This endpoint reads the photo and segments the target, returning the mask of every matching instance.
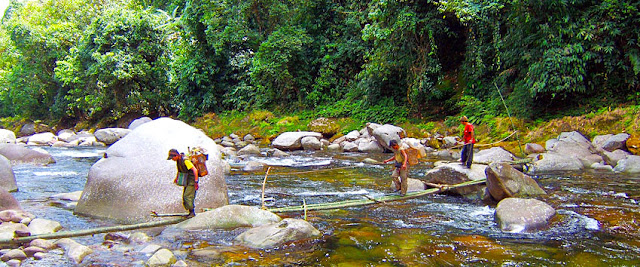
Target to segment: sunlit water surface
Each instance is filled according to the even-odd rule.
[[[233,244],[233,238],[246,229],[192,231],[176,237],[157,236],[152,242],[170,248],[178,258],[193,266],[228,265],[253,265],[430,266],[526,266],[530,265],[559,266],[640,266],[640,210],[637,201],[640,197],[639,177],[587,171],[582,173],[558,173],[533,177],[549,195],[538,197],[556,209],[557,214],[547,229],[531,233],[504,233],[494,220],[495,205],[449,195],[430,195],[405,201],[327,211],[308,212],[305,218],[324,234],[321,238],[298,242],[267,250],[246,249]],[[354,153],[332,154],[320,152],[294,152],[292,158],[252,158],[272,166],[265,185],[265,206],[278,207],[329,202],[380,196],[390,193],[390,166],[373,165],[360,163],[366,157],[382,160],[390,156],[385,154],[369,155]],[[76,215],[68,208],[52,202],[49,197],[56,194],[82,190],[90,167],[104,154],[104,148],[44,148],[56,159],[57,163],[46,166],[21,165],[13,166],[19,189],[14,195],[25,209],[38,217],[59,221],[67,231],[112,225],[114,223]],[[138,253],[146,244],[127,244],[110,248],[104,241],[104,233],[91,236],[74,238],[77,242],[90,246],[95,252],[84,260],[83,265],[104,266],[142,266],[150,256]],[[264,172],[251,174],[235,170],[227,176],[230,204],[261,206]],[[53,250],[44,261],[26,260],[22,266],[56,266],[73,265],[60,250]],[[431,160],[412,167],[410,177],[421,179],[425,171],[433,167]],[[208,257],[195,256],[193,252],[200,250],[212,251]],[[305,213],[279,214],[283,217],[304,218]],[[157,235],[161,229],[144,230],[149,235]]]

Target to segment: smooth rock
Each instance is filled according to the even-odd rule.
[[[131,132],[131,130],[130,129],[118,128],[103,128],[105,129],[100,129],[95,132],[94,135],[98,141],[99,141],[108,145],[110,145],[118,141]]]
[[[163,248],[154,253],[148,260],[146,264],[147,266],[154,267],[165,266],[169,266],[177,262],[177,258],[175,256],[170,250],[166,249]]]
[[[319,140],[319,139],[323,137],[321,133],[313,132],[286,132],[281,134],[273,140],[272,145],[274,147],[283,150],[295,150],[302,149],[301,139],[308,136],[315,137]]]
[[[14,144],[0,144],[0,155],[2,155],[11,161],[12,165],[23,164],[27,163],[36,164],[40,164],[47,165],[45,164],[55,163],[55,161],[51,155],[47,152],[45,150],[33,148],[33,149],[25,147],[24,145]]]
[[[530,154],[543,153],[545,152],[545,150],[543,146],[539,144],[533,143],[527,143],[524,150],[526,154]]]
[[[540,188],[536,181],[527,175],[520,172],[507,163],[492,163],[487,167],[485,171],[487,179],[487,187],[493,199],[499,201],[506,198],[513,197],[522,197],[546,194],[544,190]]]
[[[235,241],[244,246],[261,249],[272,248],[288,242],[311,238],[316,237],[322,234],[308,222],[303,220],[287,218],[279,222],[261,226],[250,229],[236,237]]]
[[[93,250],[88,247],[81,244],[69,238],[62,238],[55,242],[56,246],[64,249],[67,256],[70,259],[76,264],[82,263],[83,259],[87,256],[93,253]]]
[[[191,230],[196,229],[233,229],[241,227],[254,227],[281,221],[279,216],[271,212],[254,207],[239,205],[227,205],[222,207],[202,213],[197,214],[197,216],[188,220],[179,223],[173,226],[175,228]]]
[[[477,153],[474,154],[473,158],[473,162],[487,165],[496,162],[509,162],[518,159],[510,152],[501,147],[492,147],[492,148],[481,150]]]
[[[631,155],[626,158],[618,161],[618,162],[614,169],[615,173],[616,172],[631,174],[635,174],[640,173],[640,156],[632,155]]]
[[[148,117],[142,117],[137,119],[136,119],[131,122],[128,126],[127,128],[130,130],[133,130],[139,126],[145,123],[153,121],[152,120],[152,119]]]
[[[303,149],[306,150],[319,150],[322,148],[322,144],[319,138],[312,136],[304,136],[300,141]]]
[[[261,152],[260,151],[259,147],[253,144],[248,144],[250,145],[247,145],[241,149],[237,151],[237,154],[238,156],[243,155],[260,155]]]
[[[16,136],[14,132],[6,129],[0,129],[0,144],[15,144],[16,142]]]
[[[62,227],[60,223],[55,221],[39,218],[34,218],[30,223],[28,227],[33,236],[34,235],[48,234],[56,232],[62,229]]]
[[[425,173],[424,180],[430,183],[448,185],[452,185],[475,180],[484,179],[486,178],[485,170],[487,166],[479,164],[473,164],[470,170],[465,167],[467,166],[463,166],[459,163],[449,163],[447,164],[440,164]],[[460,195],[469,196],[478,192],[484,187],[481,185],[473,185],[450,190],[449,192]]]
[[[556,214],[555,209],[544,202],[534,199],[510,198],[506,198],[499,202],[496,208],[495,215],[496,220],[500,226],[501,230],[507,232],[520,232],[537,230],[548,226],[549,220]]]
[[[0,187],[4,189],[9,192],[14,192],[18,190],[15,175],[13,171],[12,166],[10,160],[0,154]]]

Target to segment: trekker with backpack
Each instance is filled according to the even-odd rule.
[[[176,161],[178,171],[175,180],[174,178],[174,183],[184,187],[183,194],[183,205],[185,209],[189,211],[187,218],[191,218],[195,216],[195,202],[196,192],[198,189],[198,182],[199,178],[198,174],[198,169],[194,165],[189,159],[184,157],[184,154],[179,153],[177,149],[171,149],[168,156],[167,160],[172,160]]]

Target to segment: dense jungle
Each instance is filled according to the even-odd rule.
[[[268,116],[259,121],[270,132],[316,117],[347,118],[356,129],[366,122],[416,124],[423,129],[435,128],[433,122],[453,126],[461,113],[467,115],[473,123],[490,127],[497,119],[509,116],[538,127],[540,123],[567,116],[593,116],[619,107],[628,115],[621,128],[637,132],[637,110],[640,97],[640,28],[640,4],[636,1],[600,1],[578,0],[526,1],[485,0],[463,1],[398,1],[320,0],[309,1],[239,0],[234,1],[108,0],[55,0],[23,1],[11,0],[3,15],[0,30],[0,115],[6,129],[23,120],[42,121],[56,128],[85,128],[123,125],[140,116],[170,116],[191,122],[221,116],[228,120],[260,110],[275,114],[275,119]]]

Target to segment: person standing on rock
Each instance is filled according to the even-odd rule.
[[[180,175],[186,176],[186,183],[182,186],[184,187],[183,194],[183,205],[185,209],[189,211],[187,218],[191,218],[195,216],[195,202],[196,192],[198,189],[198,170],[194,165],[189,159],[185,159],[183,154],[179,153],[177,149],[171,149],[169,152],[168,160],[172,160],[176,161],[178,173],[176,174],[176,178],[174,179],[174,183],[178,184],[178,179]]]
[[[408,157],[405,149],[400,147],[400,146],[396,140],[391,140],[389,144],[393,151],[394,156],[384,161],[386,163],[394,160],[396,161],[394,169],[392,173],[392,178],[395,185],[396,191],[400,191],[403,196],[406,194],[408,186]]]
[[[476,142],[475,137],[473,124],[469,123],[467,116],[462,116],[459,121],[464,125],[463,138],[464,145],[462,149],[461,156],[461,165],[465,166],[470,169],[472,164],[473,158],[473,147]]]

